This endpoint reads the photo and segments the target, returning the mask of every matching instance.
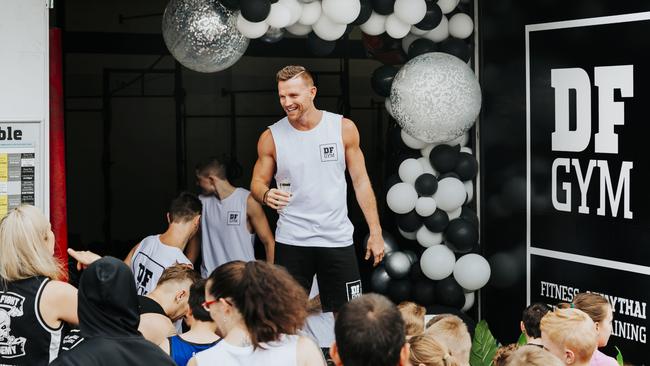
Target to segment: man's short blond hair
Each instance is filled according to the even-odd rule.
[[[189,281],[192,284],[196,283],[200,278],[198,274],[191,265],[186,264],[176,263],[163,271],[157,283],[157,286],[164,285],[165,283],[178,282],[176,283]]]
[[[573,308],[567,309],[557,309],[546,314],[542,319],[540,323],[540,328],[542,333],[542,337],[546,337],[552,342],[559,346],[566,348],[574,352],[577,361],[582,362],[588,362],[592,356],[597,347],[597,333],[594,322],[587,314],[580,310]]]
[[[513,353],[507,358],[506,366],[564,366],[562,361],[549,352],[539,347],[531,345],[527,345],[521,347]]]
[[[443,317],[425,330],[425,334],[430,336],[447,347],[452,355],[459,361],[461,365],[469,365],[472,342],[467,326],[459,316],[449,314]]]
[[[276,77],[277,82],[289,80],[299,76],[305,80],[308,84],[313,85],[314,81],[312,74],[303,66],[297,65],[288,65],[283,68],[277,72]]]
[[[407,338],[413,336],[423,334],[424,330],[424,321],[426,310],[424,307],[419,305],[413,302],[407,301],[399,304],[397,307],[401,314],[405,324],[405,333]]]

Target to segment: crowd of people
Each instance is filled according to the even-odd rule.
[[[0,222],[0,365],[187,365],[342,366],[469,366],[472,341],[466,324],[455,314],[438,314],[425,324],[425,308],[414,303],[395,304],[379,294],[363,294],[352,234],[354,229],[347,216],[345,170],[349,171],[353,189],[370,229],[364,256],[376,266],[384,257],[384,245],[374,196],[359,143],[359,134],[353,122],[339,115],[316,109],[313,103],[316,91],[312,75],[302,66],[287,66],[277,73],[279,101],[287,116],[266,130],[260,138],[250,191],[231,185],[224,161],[211,157],[197,166],[196,176],[202,195],[182,193],[171,202],[167,215],[168,226],[164,233],[148,236],[134,246],[124,260],[68,249],[82,273],[77,289],[66,282],[62,265],[54,259],[55,239],[47,219],[39,209],[25,204],[10,210]],[[543,304],[533,304],[524,311],[521,327],[527,337],[527,345],[502,347],[494,358],[494,365],[616,365],[614,360],[596,350],[606,345],[612,330],[612,308],[604,298],[594,294],[578,294],[571,303],[561,304],[554,310]],[[271,232],[262,205],[280,212],[275,237]],[[265,262],[254,258],[253,235],[257,235],[265,247]]]

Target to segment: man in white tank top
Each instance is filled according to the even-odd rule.
[[[201,276],[206,279],[214,269],[222,264],[236,260],[250,261],[255,260],[254,251],[254,234],[258,236],[265,248],[267,262],[273,263],[274,255],[275,241],[265,214],[260,204],[250,195],[250,191],[233,186],[228,179],[227,166],[223,160],[212,156],[199,163],[196,168],[197,183],[203,192],[199,197],[203,205],[201,224],[201,229],[190,242],[187,252],[188,256],[194,263],[202,253]]]
[[[276,231],[276,263],[283,265],[308,292],[313,275],[317,274],[323,311],[337,311],[341,305],[362,294],[360,277],[352,237],[354,229],[347,215],[347,184],[345,178],[345,170],[349,170],[357,200],[368,224],[370,232],[365,259],[373,258],[375,266],[383,259],[384,246],[375,197],[365,166],[364,156],[360,148],[358,130],[352,121],[339,115],[317,109],[313,102],[317,92],[311,74],[303,66],[287,66],[277,73],[279,100],[287,116],[262,133],[258,143],[258,159],[255,166],[251,186],[252,194],[259,202],[277,210],[280,214]],[[271,181],[274,177],[279,188],[271,188]]]
[[[146,295],[155,288],[164,270],[175,264],[192,264],[183,253],[190,237],[194,236],[198,229],[201,215],[202,205],[199,199],[191,193],[183,192],[171,202],[170,207],[167,213],[168,229],[160,235],[152,235],[145,238],[131,249],[124,261],[133,272],[138,295]],[[93,262],[102,257],[90,251],[76,251],[69,248],[68,253],[78,261],[78,269],[89,266]]]

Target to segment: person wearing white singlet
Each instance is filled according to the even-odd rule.
[[[255,260],[254,247],[254,235],[258,236],[265,248],[267,262],[273,263],[275,242],[265,214],[260,204],[250,195],[250,191],[234,186],[230,183],[227,164],[221,158],[211,157],[199,163],[196,168],[197,185],[201,187],[202,193],[199,197],[203,204],[201,224],[201,229],[191,240],[186,252],[192,262],[196,262],[200,252],[202,257],[201,268],[201,277],[206,278],[214,269],[222,264],[235,260],[251,261]]]
[[[370,233],[365,254],[366,261],[372,257],[374,266],[378,265],[384,255],[384,245],[375,196],[367,173],[358,130],[352,121],[340,115],[317,109],[314,104],[317,89],[308,70],[301,66],[286,66],[276,74],[280,103],[287,116],[274,124],[262,133],[258,142],[258,159],[255,165],[251,185],[252,195],[261,203],[277,210],[280,215],[276,231],[276,263],[285,267],[308,292],[313,276],[317,274],[323,312],[336,311],[345,303],[362,294],[361,283],[353,240],[354,228],[347,215],[347,185],[345,175],[346,168],[350,174],[357,200],[368,224]],[[278,188],[270,187],[272,178],[278,183]]]
[[[233,261],[220,266],[212,272],[206,285],[205,301],[203,305],[217,325],[217,333],[223,337],[222,341],[207,350],[198,353],[189,361],[188,366],[226,365],[231,366],[257,365],[270,366],[324,366],[325,362],[321,351],[311,339],[296,334],[305,321],[307,305],[307,295],[298,283],[282,268],[260,261]]]
[[[183,253],[190,238],[197,232],[200,222],[202,207],[201,201],[193,194],[184,192],[172,201],[167,216],[169,225],[165,233],[146,237],[138,244],[134,246],[124,261],[131,269],[134,275],[138,295],[147,295],[155,288],[162,273],[165,269],[175,264],[193,264]]]

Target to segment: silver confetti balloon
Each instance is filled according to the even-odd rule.
[[[390,97],[390,106],[393,116],[406,133],[420,140],[430,143],[438,143],[452,140],[462,135],[472,127],[479,113],[481,104],[481,92],[479,84],[474,73],[461,59],[448,54],[435,52],[422,54],[412,59],[399,70],[392,83]]]
[[[223,70],[231,66],[239,60],[247,49],[249,40],[240,33],[236,27],[236,16],[234,12],[226,8],[217,0],[171,0],[167,6],[163,15],[162,28],[163,37],[166,45],[173,57],[186,67],[195,71],[209,73]]]

